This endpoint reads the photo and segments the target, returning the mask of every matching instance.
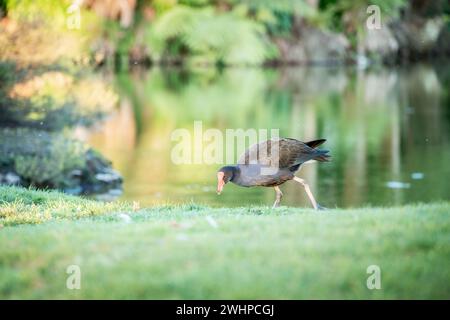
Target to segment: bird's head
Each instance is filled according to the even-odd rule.
[[[236,171],[236,167],[230,166],[225,166],[218,170],[217,175],[218,182],[217,189],[217,195],[221,193],[225,184],[232,180]]]

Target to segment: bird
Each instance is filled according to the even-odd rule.
[[[238,160],[237,164],[225,166],[219,169],[217,173],[218,184],[217,185],[217,194],[221,194],[226,183],[230,182],[243,187],[252,187],[256,186],[273,187],[276,193],[276,198],[272,208],[279,207],[283,194],[279,186],[290,180],[294,180],[303,186],[314,209],[318,210],[323,208],[318,204],[305,180],[296,176],[295,173],[300,169],[303,164],[311,161],[326,162],[330,161],[329,150],[319,149],[316,148],[326,142],[326,139],[321,139],[305,142],[290,138],[276,138],[257,143],[248,148]]]

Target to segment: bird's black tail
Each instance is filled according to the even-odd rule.
[[[305,144],[314,149],[319,146],[323,144],[325,141],[326,143],[326,139],[317,139],[319,140],[308,141],[310,142],[305,142]]]
[[[331,156],[327,154],[330,151],[328,150],[322,150],[314,149],[326,142],[326,139],[317,139],[319,140],[308,141],[310,142],[305,142],[305,144],[312,148],[316,151],[318,155],[314,158],[312,159],[321,162],[327,162],[331,161]]]

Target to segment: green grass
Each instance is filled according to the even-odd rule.
[[[422,204],[393,208],[335,209],[316,213],[309,209],[283,207],[273,210],[265,207],[251,208],[210,208],[196,205],[153,207],[133,211],[132,204],[118,203],[106,204],[60,194],[8,187],[0,187],[0,276],[0,298],[70,298],[144,298],[149,299],[174,298],[205,299],[220,298],[274,299],[331,298],[357,299],[404,298],[450,298],[450,203]],[[74,264],[81,267],[81,290],[66,289],[67,267]],[[367,275],[366,270],[369,265],[378,265],[381,269],[381,290],[369,290],[366,286]],[[122,214],[127,214],[132,220],[127,222]]]

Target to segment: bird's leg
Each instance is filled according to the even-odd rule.
[[[293,179],[303,185],[308,196],[315,210],[318,210],[319,208],[315,199],[310,189],[308,184],[302,179],[298,177],[295,176]]]
[[[278,207],[281,201],[283,194],[278,186],[275,186],[274,188],[276,192],[276,199],[274,203],[272,208]]]

